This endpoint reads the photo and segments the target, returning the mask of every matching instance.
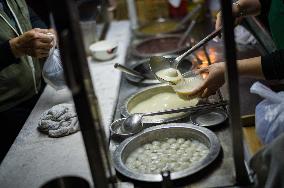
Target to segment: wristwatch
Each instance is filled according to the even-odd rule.
[[[246,16],[246,10],[240,5],[239,1],[237,1],[232,4],[235,5],[237,7],[238,11],[237,17],[241,17]]]

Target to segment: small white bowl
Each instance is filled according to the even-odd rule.
[[[95,59],[103,61],[112,59],[113,58],[116,56],[118,46],[117,42],[112,41],[108,41],[104,40],[95,43],[91,45],[90,44],[89,50],[91,51],[92,55]]]

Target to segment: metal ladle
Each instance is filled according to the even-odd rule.
[[[193,11],[191,11],[180,21],[176,27],[177,28],[182,28],[191,18],[192,20],[192,17],[199,13],[202,7],[202,6],[203,5],[199,4],[193,9],[191,10]]]
[[[193,112],[204,109],[209,109],[218,107],[223,106],[228,104],[228,102],[226,101],[221,101],[221,102],[205,104],[196,106],[194,107],[188,107],[173,109],[162,111],[157,112],[141,113],[130,114],[123,122],[121,127],[121,131],[124,133],[136,133],[140,132],[143,128],[142,118],[145,116],[151,116],[167,114],[183,112]]]
[[[115,68],[123,72],[136,77],[141,79],[145,79],[145,76],[141,74],[141,73],[129,68],[118,63],[116,63],[114,64],[114,68]]]
[[[221,33],[222,27],[219,28],[207,36],[184,53],[174,59],[172,58],[166,58],[162,56],[157,56],[151,57],[149,63],[149,67],[151,71],[160,82],[171,82],[163,78],[159,77],[156,73],[161,70],[169,68],[172,68],[177,69],[177,68],[179,64],[184,58],[198,49],[208,42]]]

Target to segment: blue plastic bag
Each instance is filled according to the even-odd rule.
[[[284,92],[280,92],[278,93],[274,92],[262,84],[258,82],[257,82],[255,83],[254,83],[250,90],[251,92],[259,95],[265,99],[256,106],[255,116],[255,120],[256,132],[260,139],[263,144],[267,144],[274,140],[277,137],[282,133],[284,132]]]
[[[54,39],[54,45],[52,49],[50,50],[49,55],[49,56],[45,62],[45,63],[43,67],[42,75],[46,83],[50,85],[52,87],[57,90],[64,89],[66,86],[64,76],[63,66],[62,66],[60,54],[58,49],[55,48],[56,44],[55,37]]]

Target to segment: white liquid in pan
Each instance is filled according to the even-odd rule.
[[[176,93],[170,92],[164,92],[155,95],[139,103],[131,109],[130,110],[131,114],[135,113],[139,113],[154,112],[167,110],[172,109],[185,107],[194,106],[198,103],[198,99],[186,100],[180,99]],[[183,114],[184,113],[177,113],[173,114],[169,114],[154,116],[147,116],[143,118],[145,119],[164,119],[176,117]]]
[[[126,166],[130,169],[141,173],[150,174],[158,174],[162,171],[170,170],[172,172],[180,171],[189,168],[193,165],[205,158],[209,152],[209,148],[205,145],[197,140],[180,138],[169,138],[159,141],[154,141],[150,143],[146,144],[139,148],[133,151],[126,160]]]

